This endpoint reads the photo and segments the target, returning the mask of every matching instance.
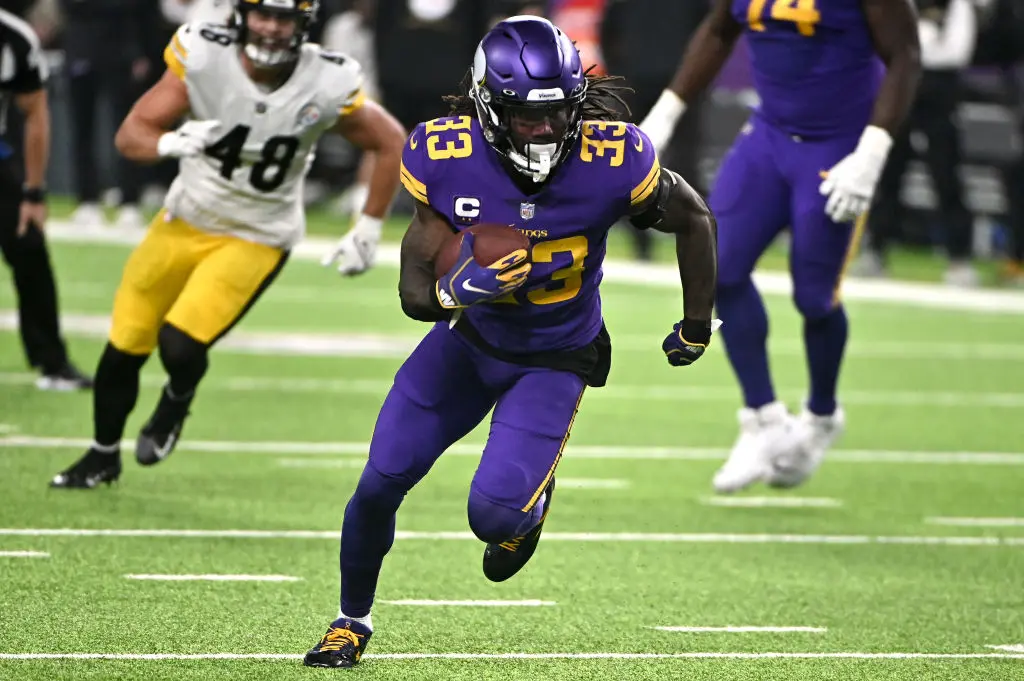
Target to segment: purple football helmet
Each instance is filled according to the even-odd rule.
[[[471,96],[475,104],[484,136],[493,148],[519,171],[537,182],[542,182],[570,151],[581,130],[583,101],[587,90],[587,83],[579,53],[567,35],[546,19],[533,16],[515,16],[502,21],[486,34],[477,48],[472,69]]]

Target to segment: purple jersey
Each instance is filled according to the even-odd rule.
[[[744,25],[750,51],[755,86],[760,99],[759,116],[773,126],[791,134],[812,137],[831,136],[859,132],[868,125],[885,68],[876,54],[861,0],[733,0],[732,13],[735,20]]]
[[[510,353],[528,353],[579,348],[593,341],[603,324],[598,290],[609,228],[655,190],[660,177],[660,163],[649,139],[635,125],[617,122],[586,122],[572,150],[537,194],[525,195],[516,185],[485,138],[474,116],[442,118],[419,124],[408,139],[403,153],[401,180],[413,197],[440,212],[458,231],[482,223],[508,224],[530,237],[533,270],[523,287],[497,302],[470,306],[463,313],[489,345]]]

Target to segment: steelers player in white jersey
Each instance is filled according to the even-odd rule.
[[[336,261],[342,274],[358,274],[373,265],[383,219],[397,189],[405,133],[397,120],[362,94],[360,67],[354,60],[306,41],[307,31],[317,12],[318,0],[234,0],[234,13],[228,25],[186,24],[178,30],[165,51],[166,73],[134,106],[117,132],[116,147],[125,157],[143,164],[171,156],[180,159],[180,170],[145,238],[128,259],[115,297],[109,340],[99,362],[94,387],[94,441],[82,458],[52,479],[51,487],[88,488],[118,479],[121,469],[119,446],[127,419],[137,400],[140,369],[156,348],[169,377],[154,411],[135,441],[138,463],[149,466],[169,456],[177,441],[196,389],[208,366],[208,349],[240,319],[277,275],[306,228],[301,189],[319,137],[330,130],[341,134],[354,144],[376,153],[376,163],[362,214],[325,260]]]

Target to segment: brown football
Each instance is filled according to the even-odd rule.
[[[520,249],[525,249],[529,255],[530,241],[524,234],[507,225],[484,223],[466,229],[474,234],[473,252],[476,263],[485,266],[502,259]],[[435,276],[439,278],[445,275],[456,263],[459,254],[462,237],[460,232],[452,234],[443,245],[435,261]]]

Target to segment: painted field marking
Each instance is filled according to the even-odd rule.
[[[275,462],[278,466],[286,468],[309,469],[360,469],[364,467],[366,463],[366,458],[349,458],[341,459],[319,458],[281,458]]]
[[[861,300],[873,301],[887,305],[898,304],[929,308],[981,311],[1014,315],[1024,312],[1024,295],[1014,291],[954,289],[938,284],[849,278],[843,282],[843,299],[849,301]],[[653,287],[678,288],[678,272],[675,264],[656,264],[614,260],[607,260],[603,263],[604,281]],[[52,220],[47,223],[47,237],[53,241],[131,245],[139,243],[144,233],[137,230],[130,232],[113,229],[105,225],[76,225],[66,221]],[[761,293],[792,296],[792,283],[789,273],[757,270],[752,276]],[[323,237],[307,236],[291,250],[295,259],[319,262],[324,252],[333,247],[333,240]],[[400,264],[400,251],[398,243],[383,243],[377,250],[377,264],[394,267]]]
[[[873,391],[844,391],[843,398],[844,404],[893,407],[919,407],[926,406],[955,408],[959,411],[978,409],[1018,409],[1024,406],[1024,392],[966,392],[877,390]],[[382,398],[392,386],[391,381],[364,379],[279,378],[255,376],[236,376],[204,382],[204,390],[251,393],[258,392],[310,394],[374,395]],[[738,398],[735,388],[719,386],[685,386],[667,385],[614,385],[587,395],[587,401],[610,402],[632,401],[733,402]],[[29,373],[0,373],[0,383],[23,385],[33,384],[38,377]],[[165,381],[162,377],[146,375],[141,382],[148,386],[162,385]],[[780,393],[791,396],[803,395],[803,388],[779,388]]]
[[[652,628],[660,631],[682,633],[826,633],[828,628],[822,627],[794,626],[723,626],[719,627],[699,626],[660,626]]]
[[[621,490],[628,489],[631,485],[630,481],[622,479],[598,479],[576,478],[558,478],[557,485],[559,489],[590,490]]]
[[[26,551],[9,550],[5,551],[0,551],[0,558],[49,558],[50,554],[46,552],[32,551]]]
[[[412,661],[421,660],[668,660],[723,659],[739,660],[794,659],[919,660],[990,660],[1024,659],[1024,654],[1006,653],[930,653],[908,652],[723,652],[653,653],[632,653],[598,652],[588,653],[559,652],[553,653],[372,653],[363,656],[364,660]],[[146,654],[118,653],[0,653],[0,660],[73,660],[172,661],[203,660],[268,660],[297,661],[303,659],[303,654],[271,653],[209,653],[187,654],[160,653]]]
[[[980,465],[1024,465],[1024,453],[1013,452],[919,451],[885,450],[837,450],[829,452],[829,462],[854,463]],[[191,451],[207,453],[342,456],[346,455],[359,456],[364,463],[369,450],[369,442],[258,441],[193,440],[185,439],[177,444],[178,451]],[[576,459],[722,461],[729,453],[729,449],[719,448],[607,445],[578,445],[568,444],[566,456]],[[77,449],[89,447],[90,439],[42,436],[10,435],[0,438],[0,448],[39,448],[43,449],[64,448]],[[464,456],[480,458],[484,444],[460,442],[447,449],[445,457]],[[122,448],[129,449],[134,448],[134,440],[122,440]]]
[[[987,645],[986,647],[991,649],[1003,651],[1013,653],[1024,653],[1024,644],[1014,644],[1010,645]]]
[[[557,605],[555,601],[534,600],[439,600],[406,599],[402,600],[384,600],[379,602],[392,605],[422,607],[544,607]]]
[[[701,502],[706,505],[721,507],[760,508],[769,508],[773,507],[780,508],[833,508],[842,506],[842,501],[834,498],[792,497],[780,496],[756,497],[736,496],[713,496],[701,498]]]
[[[700,543],[743,544],[866,545],[870,544],[916,546],[1000,547],[1024,547],[1024,537],[897,536],[788,534],[698,533],[634,533],[552,532],[543,534],[546,542]],[[122,537],[196,538],[203,539],[234,538],[239,539],[320,539],[337,541],[338,530],[211,530],[189,529],[110,529],[38,528],[1,528],[0,536]],[[395,538],[399,540],[464,541],[479,541],[472,532],[456,531],[398,531]]]
[[[124,578],[132,580],[149,581],[203,581],[226,582],[291,582],[302,581],[303,578],[284,575],[256,575],[234,574],[124,574]]]
[[[966,527],[1024,527],[1024,518],[1018,517],[992,517],[988,518],[980,517],[927,517],[926,522],[930,524]]]

